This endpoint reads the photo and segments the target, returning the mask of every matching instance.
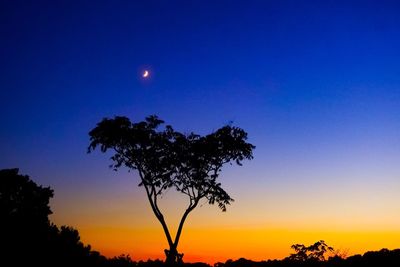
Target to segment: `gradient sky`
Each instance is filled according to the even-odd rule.
[[[135,173],[110,171],[108,156],[100,153],[85,154],[89,141],[88,133],[104,116],[125,115],[136,121],[154,113],[181,131],[206,134],[231,121],[249,133],[249,141],[257,146],[254,160],[241,167],[226,167],[221,176],[222,185],[236,200],[226,213],[205,203],[191,214],[184,229],[179,249],[186,254],[184,260],[213,262],[244,257],[256,260],[282,258],[290,253],[290,245],[297,243],[309,244],[321,239],[350,255],[386,247],[392,249],[400,246],[400,1],[15,1],[8,0],[0,2],[0,168],[18,168],[40,184],[51,186],[55,191],[51,219],[59,225],[67,224],[78,228],[84,242],[108,256],[129,253],[133,259],[164,258],[163,250],[167,245],[160,226],[153,215]],[[184,208],[185,200],[170,191],[161,202],[172,229]],[[151,70],[151,78],[145,81],[139,75],[145,69]]]

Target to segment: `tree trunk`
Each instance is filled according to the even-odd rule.
[[[178,266],[183,264],[183,252],[182,254],[178,253],[177,249],[175,245],[172,246],[171,245],[169,250],[165,249],[164,251],[166,255],[166,265],[169,266]]]
[[[170,248],[169,250],[165,249],[166,258],[166,262],[167,266],[171,266],[182,265],[183,263],[183,258],[184,254],[182,253],[178,253],[177,248],[180,238],[183,226],[187,217],[192,210],[197,206],[199,200],[197,199],[192,206],[192,202],[187,209],[185,211],[182,217],[176,234],[174,243],[169,243]]]

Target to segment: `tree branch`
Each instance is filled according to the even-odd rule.
[[[186,219],[189,214],[197,205],[200,199],[198,197],[193,204],[191,203],[187,209],[185,211],[181,219],[177,232],[175,237],[174,246],[176,247],[179,241],[183,227],[184,224]]]
[[[157,195],[153,194],[154,190],[150,191],[147,184],[144,182],[144,178],[142,172],[142,170],[139,166],[138,171],[139,169],[139,175],[142,181],[145,188],[146,193],[153,212],[161,224],[163,228],[165,234],[169,245],[170,247],[174,245],[174,244],[167,225],[161,212],[158,207],[156,202],[157,198],[156,199]],[[153,201],[152,195],[154,195],[155,199]]]

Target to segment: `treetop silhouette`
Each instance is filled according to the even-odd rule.
[[[152,211],[162,226],[169,245],[169,250],[165,250],[167,263],[173,264],[182,261],[183,254],[178,253],[177,248],[185,220],[191,211],[196,208],[201,199],[206,199],[209,204],[217,204],[222,211],[226,211],[226,206],[230,204],[233,200],[217,180],[223,166],[228,163],[242,165],[242,161],[253,158],[252,151],[256,147],[247,142],[247,133],[240,128],[229,125],[224,126],[212,133],[204,136],[198,135],[194,133],[184,134],[174,130],[171,125],[166,125],[163,129],[159,128],[164,122],[156,116],[149,116],[143,121],[134,124],[127,118],[118,116],[112,119],[104,118],[90,133],[90,144],[87,152],[91,152],[99,145],[101,152],[113,151],[111,167],[116,170],[123,166],[133,170],[137,170],[140,178],[139,186],[144,186]],[[173,188],[188,197],[188,205],[182,216],[174,240],[172,237],[163,215],[158,206],[159,197],[165,193],[168,188]]]
[[[0,209],[3,216],[4,216],[1,221],[1,225],[6,224],[11,225],[22,224],[26,226],[28,225],[37,227],[38,225],[46,227],[49,223],[48,216],[52,213],[49,204],[50,197],[53,197],[53,190],[48,187],[39,186],[35,183],[26,175],[20,175],[18,169],[4,169],[0,171]]]
[[[71,227],[63,226],[60,228],[50,222],[48,216],[52,213],[49,204],[50,199],[53,197],[53,190],[49,187],[44,187],[37,184],[26,175],[20,175],[18,169],[4,169],[0,171],[0,266],[39,266],[44,267],[55,266],[64,267],[69,266],[106,267],[106,259],[97,252],[91,250],[91,246],[85,246],[80,240],[79,232]]]
[[[326,261],[325,254],[328,252],[334,253],[334,249],[326,244],[324,240],[320,240],[309,246],[306,246],[302,244],[295,244],[290,247],[295,250],[296,253],[292,254],[288,257],[285,259],[292,261],[298,261],[302,262],[311,261]]]

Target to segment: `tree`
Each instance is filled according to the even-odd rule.
[[[60,229],[55,225],[50,222],[48,216],[52,213],[49,204],[50,198],[53,198],[53,190],[49,187],[45,187],[38,185],[27,176],[18,174],[18,169],[2,169],[0,173],[0,266],[39,266],[43,267],[52,266],[100,266],[105,266],[107,260],[97,252],[91,250],[91,246],[86,246],[80,241],[80,237],[78,231],[70,227],[62,226]]]
[[[1,261],[4,262],[11,260],[21,261],[23,259],[17,255],[22,252],[28,258],[35,259],[40,257],[38,251],[45,249],[44,240],[50,226],[48,217],[51,213],[49,202],[50,198],[53,197],[53,190],[48,187],[39,186],[27,176],[18,174],[18,169],[5,169],[0,171],[0,237],[0,249]]]
[[[37,261],[44,259],[38,252],[46,249],[44,241],[50,225],[48,217],[51,213],[49,205],[49,201],[53,194],[53,190],[47,187],[39,186],[27,176],[18,174],[18,169],[5,169],[0,171],[0,246],[0,264],[13,262],[16,265],[24,263],[24,258],[29,258],[33,261]],[[25,257],[21,257],[22,253]]]
[[[96,147],[100,147],[101,152],[113,151],[111,167],[116,170],[123,166],[131,170],[137,170],[140,178],[139,186],[144,186],[152,211],[162,226],[169,246],[165,251],[167,263],[172,264],[182,261],[183,254],[179,254],[177,249],[183,226],[189,213],[195,209],[201,199],[206,199],[209,204],[217,204],[222,211],[226,211],[226,206],[230,204],[233,200],[217,180],[223,166],[228,163],[242,165],[243,160],[253,158],[252,150],[256,147],[247,142],[247,133],[240,128],[227,125],[210,134],[202,136],[193,133],[185,134],[175,131],[169,124],[159,131],[159,127],[165,122],[154,116],[149,116],[143,121],[134,124],[127,118],[118,116],[113,119],[103,119],[90,133],[90,144],[87,152],[92,152]],[[174,240],[172,237],[163,215],[158,206],[158,199],[170,188],[174,188],[179,192],[186,195],[189,203],[182,216]]]
[[[49,206],[49,201],[52,196],[53,198],[53,190],[48,187],[39,186],[28,177],[30,176],[18,175],[18,169],[4,169],[0,171],[0,211],[3,216],[1,222],[5,224],[13,225],[18,224],[27,224],[37,226],[48,226],[49,224],[48,216],[52,213]]]
[[[325,241],[321,240],[309,246],[302,245],[304,244],[295,244],[290,247],[295,250],[296,253],[290,255],[287,259],[287,260],[294,261],[298,261],[302,262],[309,261],[325,261],[325,253],[330,252],[334,252],[334,249],[326,244]]]

